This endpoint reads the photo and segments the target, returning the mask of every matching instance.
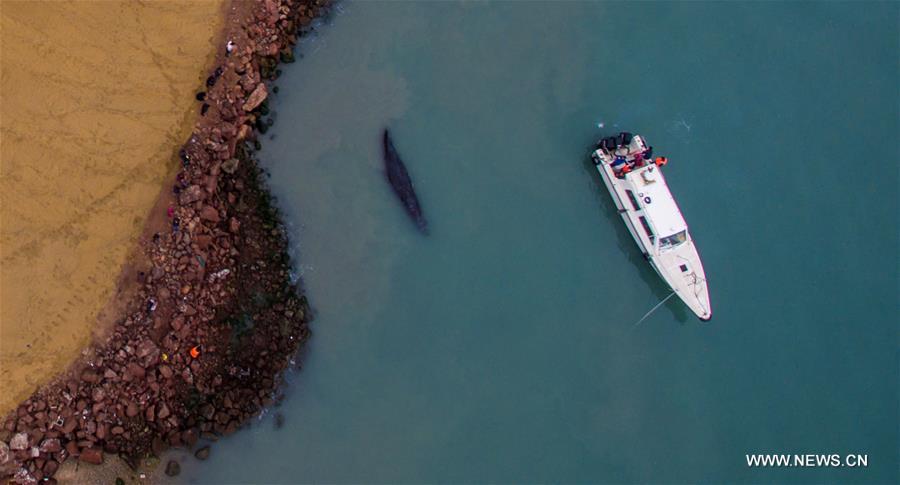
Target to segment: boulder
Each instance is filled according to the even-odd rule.
[[[171,367],[163,365],[164,366],[160,366],[159,370],[161,375],[166,379],[170,379],[173,375],[173,371],[172,371]]]
[[[195,452],[195,457],[200,460],[205,460],[209,457],[210,453],[210,446],[205,446],[199,449],[198,449],[196,453]]]
[[[165,475],[172,477],[179,475],[181,470],[180,468],[180,464],[174,460],[170,460],[167,465],[165,471]]]
[[[40,447],[40,451],[44,453],[56,453],[62,450],[62,446],[59,440],[60,439],[52,438],[50,439],[46,439],[41,443]]]
[[[216,223],[220,221],[220,217],[218,212],[213,206],[206,205],[201,209],[200,213],[200,217],[205,220]]]
[[[150,363],[155,362],[159,355],[160,350],[152,340],[146,339],[141,342],[137,347],[136,352],[137,356],[146,363]]]
[[[103,456],[102,451],[96,448],[89,447],[83,449],[80,451],[79,460],[84,462],[93,464],[97,465],[102,464],[103,460]]]
[[[235,158],[231,158],[223,162],[221,167],[223,171],[229,174],[234,174],[239,166],[239,160]]]
[[[182,205],[190,204],[194,202],[203,198],[203,191],[199,185],[193,185],[180,192],[179,201]]]
[[[59,463],[54,460],[48,460],[43,467],[43,472],[45,476],[49,477],[55,474],[59,467]]]
[[[10,442],[9,447],[10,449],[15,451],[27,449],[29,444],[29,439],[27,434],[23,432],[15,434]]]
[[[82,381],[87,383],[94,384],[98,383],[101,380],[97,373],[91,370],[85,370],[81,376]]]
[[[161,420],[166,418],[170,415],[170,411],[168,407],[165,403],[160,403],[159,407],[159,411],[157,413],[157,417]]]
[[[129,375],[133,378],[138,379],[142,379],[145,377],[146,373],[145,369],[136,363],[131,363],[127,364],[126,370]]]
[[[246,101],[243,106],[243,111],[249,112],[253,110],[259,106],[266,98],[268,93],[266,87],[264,83],[259,83],[248,97]]]

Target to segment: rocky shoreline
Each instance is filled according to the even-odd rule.
[[[203,91],[197,94],[199,119],[189,141],[177,152],[181,168],[155,209],[165,214],[152,214],[134,261],[129,262],[134,290],[120,293],[127,296],[126,310],[106,338],[90,347],[68,373],[40,389],[3,419],[0,431],[0,478],[17,483],[52,483],[61,463],[69,459],[100,465],[106,454],[117,454],[134,466],[146,455],[159,455],[169,447],[192,447],[202,438],[211,439],[232,433],[276,399],[277,389],[298,348],[309,336],[310,309],[296,284],[292,282],[286,235],[261,170],[252,156],[260,146],[255,134],[268,128],[268,82],[278,77],[277,63],[293,61],[293,46],[314,18],[324,13],[328,0],[235,0],[230,7],[221,50]]]

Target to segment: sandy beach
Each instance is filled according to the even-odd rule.
[[[17,392],[7,398],[0,438],[0,476],[22,483],[52,480],[63,464],[82,463],[89,469],[75,481],[94,481],[91,468],[118,454],[131,469],[171,447],[192,449],[234,432],[280,398],[277,390],[300,345],[309,337],[310,308],[292,277],[286,233],[254,153],[262,147],[255,134],[272,125],[267,99],[280,62],[292,62],[297,38],[325,8],[325,0],[268,0],[257,2],[208,3],[205,10],[180,10],[167,3],[135,8],[160,8],[160,23],[190,31],[196,22],[210,29],[197,37],[196,58],[182,59],[179,34],[149,26],[142,12],[132,13],[137,26],[105,25],[109,31],[138,31],[141,40],[130,39],[136,73],[117,74],[120,51],[109,46],[109,37],[87,41],[83,73],[116,79],[81,97],[90,80],[66,79],[73,102],[67,112],[49,100],[58,91],[26,88],[27,82],[6,73],[25,71],[29,40],[42,38],[29,32],[47,11],[24,3],[3,14],[4,36],[9,35],[21,64],[3,64],[4,96],[33,101],[4,104],[4,137],[20,141],[4,149],[4,213],[3,244],[3,299],[12,303],[3,313],[4,368],[15,369],[2,384]],[[60,4],[60,16],[84,15],[85,24],[102,14],[127,16],[126,4],[77,4]],[[5,121],[17,116],[36,124],[49,113],[60,113],[28,138],[23,128]],[[162,99],[129,102],[122,85],[132,86],[131,97],[152,93]],[[155,47],[158,37],[171,40],[173,50],[164,54]],[[78,128],[90,137],[77,144],[67,130]],[[177,475],[177,463],[168,461],[164,474]],[[43,75],[56,82],[50,62]],[[62,43],[55,51],[73,50],[73,43]],[[179,82],[173,76],[176,68],[186,71]],[[64,165],[55,150],[71,155]],[[50,209],[34,208],[37,200]],[[45,310],[56,319],[37,314]]]
[[[222,0],[194,2],[28,2],[4,1],[0,13],[2,20],[0,159],[0,384],[0,416],[5,413],[74,360],[96,332],[110,326],[112,307],[103,319],[100,314],[115,295],[116,281],[165,179],[177,165],[177,147],[189,134],[197,109],[192,94],[203,85],[203,73],[214,55],[214,44],[223,22]]]

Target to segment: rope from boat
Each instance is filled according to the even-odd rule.
[[[708,315],[709,309],[704,305],[700,296],[701,291],[700,284],[706,281],[704,278],[699,278],[695,272],[693,272],[692,275],[694,279],[693,285],[694,291],[694,295],[698,303]]]
[[[632,328],[635,328],[643,322],[647,318],[657,309],[665,303],[669,299],[677,293],[673,290],[668,296],[657,304],[632,326]]]

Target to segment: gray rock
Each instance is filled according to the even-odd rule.
[[[15,434],[10,442],[9,448],[13,450],[23,450],[28,448],[28,435],[23,432]]]
[[[256,108],[264,101],[267,96],[267,91],[266,87],[264,83],[259,83],[253,91],[248,97],[246,102],[244,103],[243,108],[244,112],[249,112]]]
[[[59,452],[62,448],[61,444],[59,439],[53,438],[48,438],[43,441],[40,446],[40,451],[46,453],[54,453]]]
[[[189,204],[194,202],[203,198],[203,191],[199,185],[192,185],[186,189],[181,192],[179,196],[179,202],[182,204]]]
[[[222,163],[221,167],[223,171],[229,174],[235,173],[237,169],[239,164],[239,160],[235,158],[231,158]]]

